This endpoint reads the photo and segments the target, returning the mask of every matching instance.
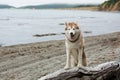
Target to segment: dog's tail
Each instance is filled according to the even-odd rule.
[[[83,45],[82,52],[82,64],[83,66],[87,66],[86,55],[84,50],[84,46]]]

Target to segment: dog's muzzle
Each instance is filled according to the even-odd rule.
[[[71,31],[70,36],[72,40],[74,37],[74,35]]]

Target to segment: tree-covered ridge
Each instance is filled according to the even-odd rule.
[[[107,1],[106,1],[100,5],[100,10],[111,11],[120,11],[120,0],[109,0]]]
[[[15,8],[12,6],[8,5],[0,4],[0,8],[4,8],[2,9],[7,8]]]

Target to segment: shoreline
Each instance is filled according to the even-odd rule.
[[[21,43],[15,44],[10,45],[0,44],[0,47],[7,47],[11,46],[24,45],[28,45],[26,44],[30,45],[28,44],[39,43],[44,42],[55,41],[64,40],[62,39],[59,39],[55,40],[47,40],[43,41],[31,42],[26,43],[28,42],[23,43],[25,42]],[[48,37],[61,35],[65,35],[65,33],[63,32],[59,33],[55,33],[41,34],[37,34],[31,35],[36,38],[44,37]],[[102,35],[114,33],[117,33],[115,32],[107,33],[94,35],[88,35],[92,33],[92,31],[88,31],[90,30],[86,31],[83,31],[84,35],[85,34],[89,36],[84,36],[84,38],[88,37],[92,37]]]
[[[89,7],[81,7],[69,8],[56,8],[44,9],[18,9],[16,8],[17,9],[11,8],[8,10],[86,10],[99,11],[99,7],[97,6],[91,6]],[[4,9],[0,9],[1,10],[6,10]],[[8,9],[8,8],[7,7],[7,9]]]
[[[97,7],[82,7],[70,8],[64,8],[52,9],[55,10],[86,10],[95,11],[99,11],[99,7],[95,6]]]
[[[47,74],[55,71],[60,69],[64,67],[66,60],[65,45],[64,40],[54,40],[54,41],[36,42],[35,43],[23,44],[8,46],[0,47],[0,79],[5,80],[36,80],[43,76]],[[85,51],[87,58],[88,66],[94,66],[104,62],[115,61],[120,61],[120,32],[115,32],[113,33],[106,34],[102,35],[92,36],[85,37]]]

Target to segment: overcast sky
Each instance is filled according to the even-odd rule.
[[[87,4],[91,3],[94,4],[98,4],[103,2],[107,0],[0,0],[0,4],[7,4],[18,7],[28,5],[36,5],[43,4],[56,3],[62,3],[75,4]]]

